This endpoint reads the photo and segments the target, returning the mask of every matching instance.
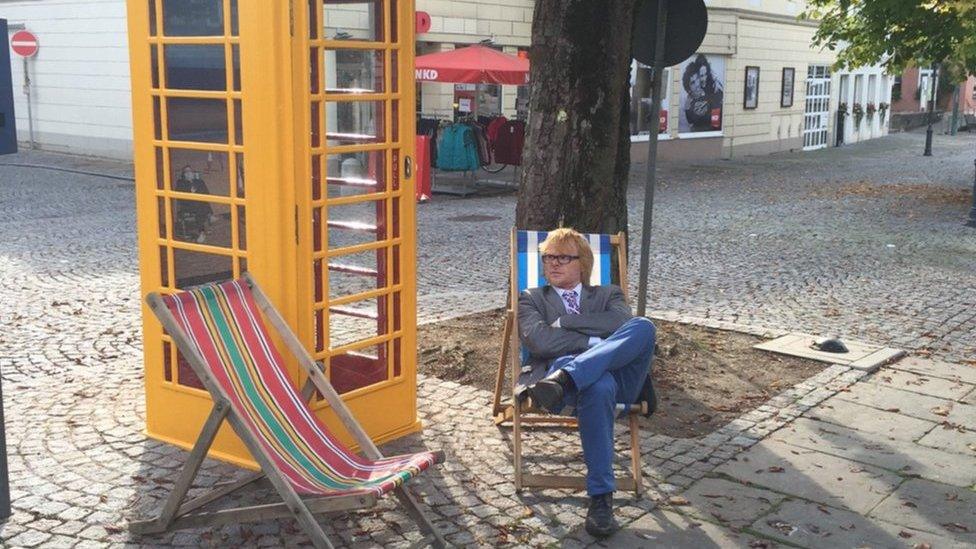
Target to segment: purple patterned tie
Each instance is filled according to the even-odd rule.
[[[580,310],[579,303],[577,299],[577,293],[574,289],[570,291],[564,292],[562,296],[566,305],[567,312],[570,314],[580,314]]]

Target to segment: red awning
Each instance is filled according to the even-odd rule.
[[[415,58],[416,81],[466,83],[482,83],[522,85],[528,83],[529,71],[529,60],[503,53],[492,48],[480,45],[473,45],[451,51],[423,55]]]

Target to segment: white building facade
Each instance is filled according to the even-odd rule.
[[[892,80],[875,68],[831,75],[834,54],[811,47],[815,23],[796,19],[805,7],[803,2],[787,0],[708,0],[709,31],[697,55],[667,71],[666,98],[657,115],[650,104],[650,70],[635,63],[632,70],[632,156],[639,161],[646,153],[646,143],[657,126],[662,158],[723,158],[788,150],[813,149],[836,144],[837,107],[842,101],[851,106],[858,97],[863,105],[889,103]],[[26,27],[39,37],[40,51],[29,63],[35,141],[44,149],[130,159],[132,130],[125,0],[0,0],[0,17],[7,19],[13,31]],[[511,55],[527,54],[531,40],[534,0],[416,0],[416,8],[431,15],[431,31],[417,36],[417,55],[485,42]],[[459,97],[473,97],[479,113],[517,116],[527,106],[527,87],[419,83],[417,112],[427,116],[450,118],[455,112]],[[869,118],[866,114],[857,129],[850,115],[845,122],[844,143],[885,135],[889,112],[882,118],[877,111]],[[20,58],[13,59],[18,135],[23,142],[27,139],[27,109]]]

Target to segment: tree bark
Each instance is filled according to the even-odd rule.
[[[629,78],[631,59],[631,36],[636,0],[537,0],[533,17],[530,84],[530,114],[526,137],[516,216],[517,228],[529,230],[549,230],[561,226],[572,227],[582,232],[613,233],[627,230],[626,192],[628,180],[630,143],[629,122]]]

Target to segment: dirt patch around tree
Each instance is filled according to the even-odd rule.
[[[751,347],[764,340],[756,336],[656,320],[658,338],[653,377],[659,401],[658,410],[651,418],[643,420],[648,431],[680,438],[692,438],[707,434],[739,416],[761,405],[775,395],[824,369],[824,363],[756,350]],[[505,311],[499,309],[420,326],[418,330],[418,369],[420,373],[493,391],[498,368]],[[506,395],[510,393],[511,380],[507,377],[504,386]]]

